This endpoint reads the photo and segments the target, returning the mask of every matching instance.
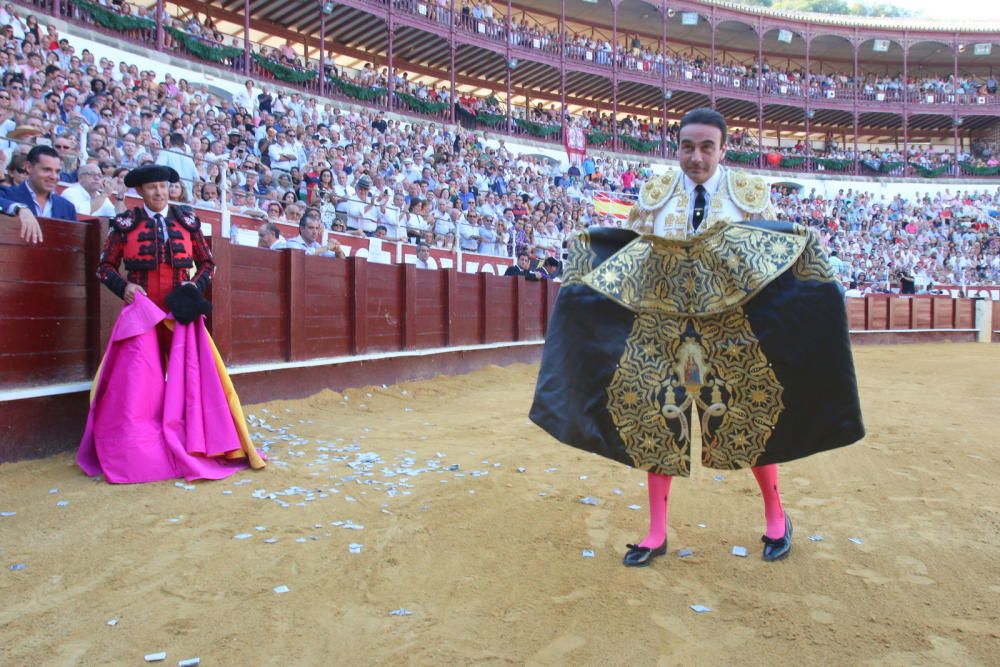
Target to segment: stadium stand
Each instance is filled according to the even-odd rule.
[[[315,207],[330,232],[412,243],[422,241],[445,252],[462,251],[510,258],[525,250],[537,260],[561,256],[568,237],[589,225],[621,225],[621,218],[594,204],[596,195],[627,202],[672,152],[677,110],[713,99],[735,118],[728,163],[780,172],[923,178],[927,192],[888,197],[871,189],[848,188],[833,197],[776,186],[772,194],[780,216],[819,227],[845,281],[856,280],[874,290],[891,290],[901,272],[915,276],[918,290],[929,291],[939,285],[1000,283],[1000,188],[987,182],[935,184],[929,179],[963,175],[987,178],[1000,172],[993,132],[1000,109],[993,70],[972,62],[959,74],[960,51],[955,50],[952,74],[914,74],[884,65],[881,71],[859,69],[857,45],[852,71],[835,58],[831,64],[789,57],[784,66],[764,54],[719,53],[712,30],[711,52],[616,29],[612,37],[565,22],[566,49],[560,49],[559,23],[540,10],[509,14],[500,5],[412,1],[336,3],[330,17],[386,15],[434,23],[458,39],[501,41],[509,54],[523,50],[557,58],[566,65],[557,77],[575,76],[566,61],[610,71],[616,92],[609,107],[569,104],[565,86],[561,102],[514,103],[511,77],[524,71],[508,57],[505,91],[456,85],[455,75],[429,76],[427,68],[385,67],[322,51],[315,59],[284,34],[257,45],[232,32],[231,2],[195,8],[184,4],[137,6],[125,2],[43,1],[30,10],[10,2],[0,11],[0,39],[3,48],[0,133],[7,186],[24,180],[14,158],[38,141],[52,142],[64,156],[66,185],[75,183],[80,164],[97,163],[102,177],[91,213],[125,192],[123,171],[145,162],[171,163],[185,176],[176,201],[241,217],[250,229],[269,221],[293,236],[306,207]],[[34,12],[42,12],[131,41],[158,44],[166,53],[214,65],[248,79],[232,99],[194,83],[183,67],[159,77],[121,58],[95,57]],[[573,166],[524,149],[531,142],[562,142],[563,121],[583,132],[592,152]],[[898,129],[881,116],[860,104],[902,104],[907,121]],[[632,76],[665,82],[677,92],[654,99],[636,82],[618,78]],[[797,116],[762,102],[769,95],[800,97]],[[843,104],[851,105],[855,130],[850,141],[835,126],[843,121]],[[955,112],[972,107],[960,138]],[[262,28],[275,14],[263,7],[253,15]],[[948,63],[930,54],[921,66],[927,70]],[[579,101],[589,89],[580,78],[572,96]],[[756,129],[746,111],[759,105]],[[755,103],[734,97],[749,91]],[[645,100],[645,113],[629,113]]]

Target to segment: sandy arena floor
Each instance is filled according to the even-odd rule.
[[[646,569],[626,569],[619,564],[627,543],[639,539],[646,528],[644,474],[556,443],[526,420],[536,367],[490,368],[475,374],[249,407],[273,429],[253,428],[268,442],[273,463],[267,470],[185,488],[172,482],[122,487],[89,480],[74,467],[72,454],[0,467],[0,511],[16,515],[0,517],[0,665],[141,665],[145,654],[167,651],[166,665],[197,656],[203,666],[285,665],[1000,665],[1000,378],[1000,345],[857,347],[856,354],[869,437],[860,444],[782,466],[785,505],[795,522],[795,546],[788,561],[771,565],[760,560],[762,509],[752,475],[701,470],[673,485],[668,554]],[[750,558],[731,556],[733,545],[747,546]],[[694,603],[711,607],[710,613],[693,613]],[[585,495],[599,499],[596,507],[579,502]],[[681,560],[676,553],[687,546],[695,553]]]

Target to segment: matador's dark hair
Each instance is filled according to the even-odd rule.
[[[717,128],[721,131],[722,140],[720,146],[726,144],[727,140],[727,125],[723,116],[719,112],[706,107],[692,110],[683,116],[680,122],[679,130],[682,130],[686,125],[697,124],[709,125]]]

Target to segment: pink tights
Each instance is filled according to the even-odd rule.
[[[672,477],[655,473],[649,471],[647,478],[650,523],[648,535],[640,542],[639,546],[653,548],[659,547],[666,539],[668,503]],[[766,535],[771,538],[779,538],[785,535],[785,518],[779,493],[777,465],[772,464],[751,468],[758,483],[763,497],[766,523]]]
[[[667,515],[668,501],[672,477],[655,473],[649,472],[647,478],[650,523],[648,535],[640,542],[638,546],[654,549],[660,547],[664,542],[666,538]]]
[[[766,523],[766,536],[775,539],[783,537],[785,533],[785,515],[782,507],[778,483],[778,472],[776,463],[752,468],[753,473],[758,483],[763,497]]]

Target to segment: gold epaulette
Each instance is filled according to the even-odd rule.
[[[764,212],[770,201],[769,191],[766,183],[761,176],[750,174],[738,170],[726,169],[729,181],[730,192],[735,203],[743,212],[759,216]]]
[[[680,178],[680,170],[671,168],[666,173],[652,178],[644,184],[641,189],[636,207],[647,211],[656,209],[663,205],[672,194]]]

